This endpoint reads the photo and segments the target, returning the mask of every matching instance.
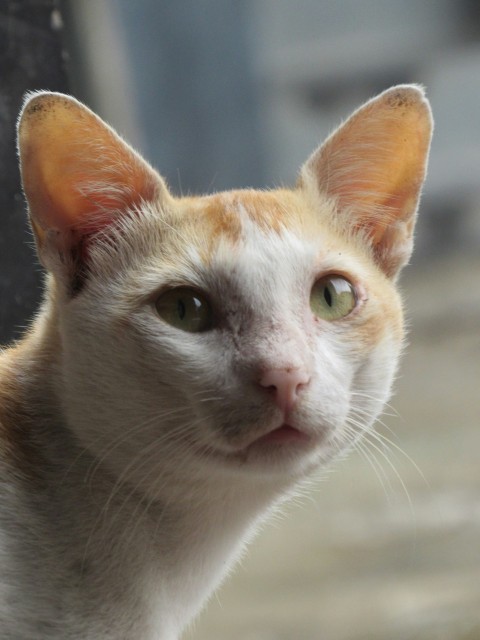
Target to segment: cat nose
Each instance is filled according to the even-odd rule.
[[[272,392],[276,404],[281,409],[283,413],[289,412],[294,406],[302,389],[309,383],[310,377],[304,369],[294,368],[283,368],[279,369],[269,369],[263,372],[259,380],[259,385]]]

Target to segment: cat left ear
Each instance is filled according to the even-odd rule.
[[[413,232],[420,195],[425,176],[433,123],[430,107],[422,89],[415,85],[401,85],[386,91],[360,108],[311,156],[301,170],[300,185],[312,189],[316,195],[323,194],[335,202],[337,209],[337,221],[345,232],[359,234],[371,248],[376,262],[389,277],[394,277],[409,259],[413,245]]]
[[[141,203],[170,197],[164,181],[146,162],[103,121],[85,106],[72,97],[57,93],[39,92],[27,98],[19,118],[18,131],[18,143],[22,180],[40,258],[47,268],[51,266],[51,253],[60,253],[61,262],[72,270],[82,257],[87,239],[100,231],[106,230],[112,222]]]

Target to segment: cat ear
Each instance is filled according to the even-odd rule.
[[[87,239],[100,231],[105,231],[111,223],[143,202],[169,198],[167,188],[161,177],[126,143],[104,122],[90,110],[72,97],[57,93],[41,92],[28,97],[19,118],[18,131],[18,145],[23,186],[40,258],[49,267],[49,255],[53,252],[61,255],[62,263],[71,265],[82,257]]]
[[[338,221],[347,233],[360,233],[372,249],[375,260],[389,277],[394,277],[409,259],[413,245],[413,232],[421,189],[425,176],[433,122],[429,105],[421,88],[414,85],[401,85],[387,90],[360,108],[313,153],[301,170],[300,184],[307,188],[313,186],[315,194],[319,192],[336,201]]]

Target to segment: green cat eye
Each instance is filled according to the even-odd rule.
[[[327,276],[318,280],[313,286],[310,297],[310,306],[314,314],[321,319],[331,321],[345,317],[352,311],[356,304],[356,298],[354,288],[347,280],[340,276]]]
[[[193,333],[206,331],[212,328],[213,322],[213,316],[210,305],[204,296],[194,289],[186,287],[180,287],[163,292],[157,299],[155,303],[156,310],[161,319],[176,328],[184,331]]]

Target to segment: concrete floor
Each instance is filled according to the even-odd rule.
[[[200,640],[480,640],[480,258],[471,255],[453,257],[408,270],[402,282],[411,323],[410,344],[404,358],[393,404],[379,429],[406,453],[393,449],[386,460],[379,452],[373,465],[356,453],[341,463],[302,505],[292,505],[284,521],[267,526],[252,546],[246,559],[222,588],[187,638]]]

